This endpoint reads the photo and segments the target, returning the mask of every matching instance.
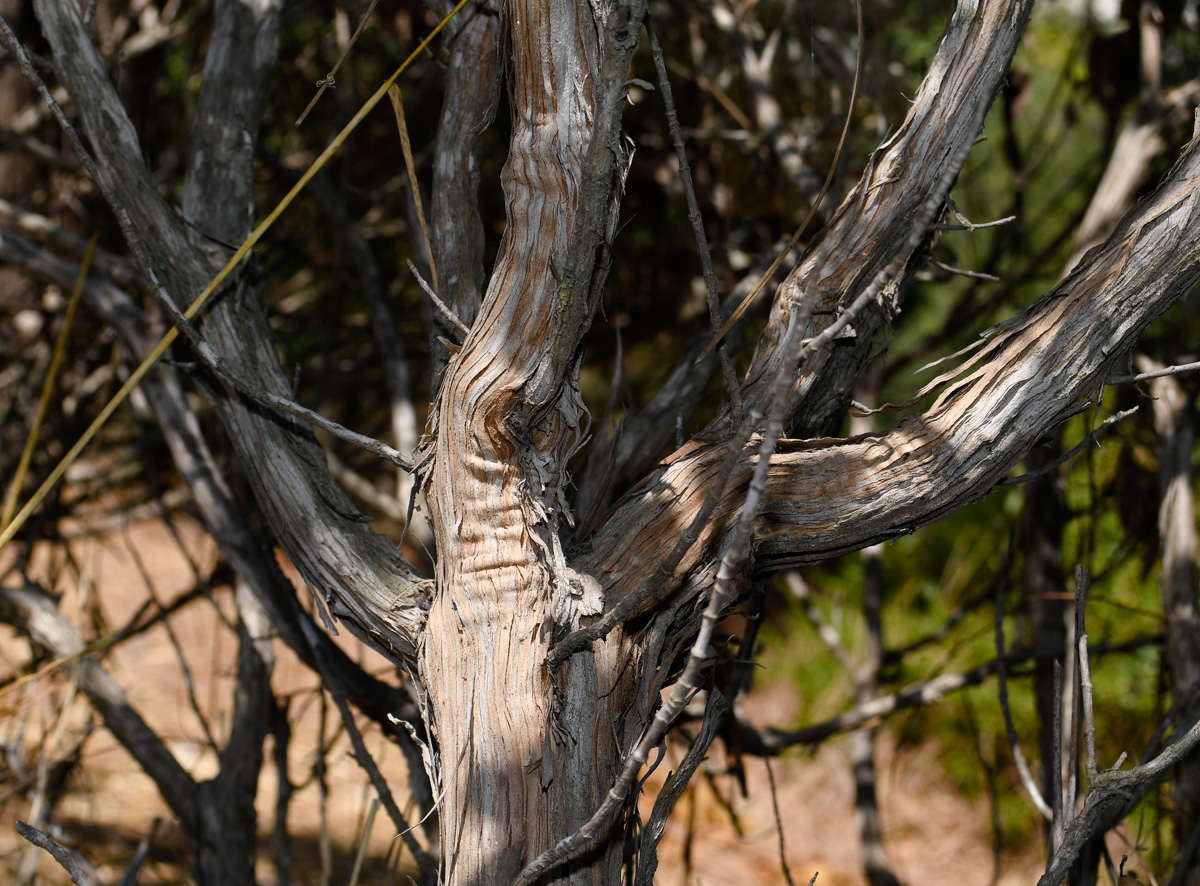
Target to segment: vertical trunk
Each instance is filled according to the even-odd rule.
[[[595,671],[575,661],[561,675],[554,693],[544,659],[562,615],[555,594],[578,578],[568,569],[558,539],[565,462],[581,435],[581,403],[569,382],[546,399],[545,374],[560,340],[561,296],[559,285],[582,196],[581,184],[596,111],[595,86],[599,77],[600,34],[590,5],[559,0],[549,3],[516,1],[505,8],[511,40],[509,78],[513,125],[510,154],[503,175],[509,222],[484,303],[460,354],[447,365],[435,421],[438,425],[426,490],[438,552],[437,591],[428,615],[420,669],[429,697],[445,791],[441,807],[445,882],[456,884],[505,883],[597,805],[612,778],[611,750],[594,746]],[[586,863],[570,882],[603,882],[603,865]]]
[[[1152,381],[1154,418],[1159,447],[1160,505],[1158,518],[1162,564],[1160,583],[1167,642],[1166,646],[1173,701],[1181,707],[1177,729],[1184,730],[1200,715],[1200,611],[1197,594],[1197,544],[1192,457],[1194,442],[1192,395],[1175,378],[1165,377]],[[1177,845],[1182,846],[1200,822],[1200,763],[1193,755],[1180,764],[1174,787],[1174,822]],[[1193,857],[1184,882],[1190,886],[1200,886],[1200,863]],[[1144,358],[1139,360],[1140,372],[1160,368]]]

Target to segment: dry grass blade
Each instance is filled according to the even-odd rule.
[[[438,276],[427,223],[425,216],[416,174],[403,106],[401,91],[398,86],[393,85],[389,88],[388,93],[396,118],[416,213],[421,227],[432,280],[432,286],[435,293],[440,291]]]
[[[381,800],[377,797],[372,800],[363,829],[362,836],[360,840],[348,886],[357,886],[362,869],[370,836],[372,831],[375,818],[381,804]]]
[[[36,414],[4,502],[3,513],[0,517],[0,529],[7,527],[15,513],[17,499],[30,465],[44,419],[47,414],[69,332],[72,327],[76,311],[98,239],[98,232],[90,240],[81,264],[77,280],[66,310],[64,322],[56,341],[52,357],[43,386]]]

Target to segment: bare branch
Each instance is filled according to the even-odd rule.
[[[645,25],[665,107],[669,130],[675,147],[680,175],[688,208],[688,215],[700,260],[711,326],[716,334],[720,334],[722,322],[717,280],[713,269],[702,217],[695,194],[690,167],[683,141],[662,49],[655,32],[651,15],[646,17]],[[741,399],[736,376],[729,358],[728,346],[723,345],[717,350],[735,421],[740,421],[742,416]],[[730,325],[737,321],[730,317]]]
[[[641,832],[637,848],[637,868],[633,886],[653,886],[658,863],[657,848],[665,829],[667,821],[679,798],[687,787],[699,766],[704,760],[730,706],[729,701],[716,687],[710,689],[700,729],[676,771],[670,774],[659,791],[650,815]]]
[[[1004,478],[996,485],[1014,485],[1031,482],[1050,473],[1061,465],[1069,461],[1085,449],[1092,443],[1100,438],[1107,429],[1118,422],[1132,415],[1138,411],[1138,406],[1117,413],[1107,419],[1094,429],[1079,443],[1066,453],[1034,470],[1017,476]]]
[[[1093,702],[1093,689],[1088,661],[1087,632],[1081,628],[1078,632],[1077,643],[1083,718],[1083,724],[1086,746],[1085,770],[1090,781],[1094,779],[1098,773],[1095,748],[1096,732]],[[1088,577],[1087,572],[1081,564],[1077,564],[1075,570],[1076,600],[1075,604],[1079,623],[1084,624],[1085,617]]]
[[[15,828],[18,834],[34,845],[47,851],[70,875],[72,883],[78,886],[93,886],[93,882],[83,870],[74,856],[70,851],[52,839],[48,834],[21,821],[16,821]]]
[[[438,297],[436,293],[422,277],[412,261],[408,259],[407,264],[421,288],[430,299],[440,314],[444,317],[461,333],[464,338],[469,334],[470,330],[444,302]]]
[[[777,755],[787,748],[799,745],[816,745],[832,737],[861,727],[875,720],[889,716],[896,712],[939,702],[948,694],[981,683],[997,672],[998,660],[993,660],[966,671],[940,675],[918,683],[903,692],[872,698],[826,721],[789,731],[771,728],[760,732],[742,723],[740,737],[743,752],[756,755]],[[1103,647],[1095,646],[1092,651],[1112,654],[1163,643],[1161,634]],[[1053,652],[1024,650],[1017,653],[1009,650],[1005,662],[1006,666],[1053,657]]]
[[[421,873],[421,882],[426,886],[437,882],[437,866],[416,840],[403,814],[396,803],[386,782],[366,747],[345,698],[345,692],[336,674],[324,659],[316,627],[310,622],[304,622],[302,626],[312,649],[319,672],[338,710],[354,750],[355,759],[367,774],[379,798],[383,803],[405,845],[412,853]]]
[[[1200,370],[1200,361],[1185,364],[1165,367],[1133,375],[1125,375],[1106,378],[1106,384],[1138,383],[1144,381],[1187,373]]]
[[[1053,821],[1053,812],[1047,804],[1027,764],[1013,720],[1008,700],[1007,675],[1005,664],[1006,656],[1003,627],[1004,597],[1008,582],[1008,573],[1011,568],[1012,548],[1011,543],[1002,566],[996,590],[994,624],[997,652],[996,667],[999,701],[1003,715],[1008,742],[1024,788],[1036,808],[1047,821]]]

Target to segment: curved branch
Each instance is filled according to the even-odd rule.
[[[1114,362],[1131,347],[1145,328],[1200,280],[1200,141],[1193,140],[1166,180],[1123,220],[1104,247],[1092,251],[1072,274],[1031,308],[987,334],[990,340],[971,361],[983,363],[944,392],[927,413],[906,418],[887,432],[850,439],[782,440],[774,457],[756,537],[759,570],[771,570],[826,559],[910,532],[982,497],[1021,459],[1040,436],[1096,399]],[[591,542],[588,570],[605,579],[610,604],[636,586],[639,577],[653,570],[664,533],[675,533],[702,498],[719,465],[720,447],[695,440],[625,498]],[[717,556],[735,521],[741,493],[737,492],[715,513],[713,526],[679,567],[690,572],[702,571]],[[753,467],[753,440],[739,469],[743,479],[729,488],[741,490]]]
[[[864,173],[795,270],[777,290],[768,323],[747,374],[747,384],[762,390],[758,380],[774,376],[792,305],[804,301],[812,305],[804,338],[816,337],[834,322],[889,265],[902,269],[884,281],[884,291],[853,319],[853,336],[807,357],[789,406],[791,432],[799,437],[819,434],[843,406],[868,361],[878,349],[878,337],[899,310],[899,304],[938,213],[926,224],[922,207],[940,205],[947,197],[962,163],[1005,76],[1032,9],[1032,0],[990,0],[976,3],[959,2],[902,127],[875,150]],[[746,392],[748,410],[756,394]]]

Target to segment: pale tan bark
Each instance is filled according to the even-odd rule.
[[[574,381],[563,376],[590,313],[565,287],[571,271],[591,277],[573,251],[589,199],[606,212],[615,181],[595,192],[594,128],[612,109],[612,97],[599,94],[616,69],[622,78],[628,62],[615,64],[590,5],[558,2],[513,2],[506,7],[514,53],[508,72],[513,129],[510,155],[503,174],[508,223],[484,302],[459,355],[449,363],[438,403],[432,468],[425,488],[438,548],[436,593],[425,627],[420,666],[439,747],[445,794],[442,803],[443,846],[450,883],[506,882],[599,801],[606,784],[569,755],[592,744],[586,736],[572,735],[543,662],[560,624],[570,625],[575,595],[589,583],[566,565],[558,537],[571,516],[564,510],[565,462],[582,439],[584,411]],[[595,684],[578,688],[594,698]]]
[[[544,663],[551,644],[630,594],[662,561],[718,477],[733,422],[726,413],[652,471],[581,539],[570,533],[568,461],[587,430],[577,386],[579,344],[595,310],[615,226],[625,156],[619,117],[641,9],[564,1],[509,0],[497,22],[481,17],[458,34],[496,66],[503,45],[513,133],[503,179],[509,221],[487,290],[479,300],[478,231],[472,227],[471,124],[492,93],[468,90],[459,67],[440,137],[445,150],[463,150],[466,163],[444,163],[434,179],[439,254],[464,244],[452,299],[473,325],[460,353],[447,364],[420,478],[431,510],[438,558],[427,618],[422,587],[387,540],[367,530],[330,476],[312,435],[219,389],[212,392],[268,522],[304,576],[343,622],[419,676],[440,759],[443,880],[449,884],[509,883],[525,863],[588,820],[650,716],[697,624],[746,491],[757,440],[742,453],[722,504],[665,586],[629,622],[551,672]],[[1199,146],[1193,141],[1169,177],[1074,274],[1032,308],[995,330],[929,409],[880,434],[780,441],[742,582],[791,564],[817,561],[904,534],[986,494],[1043,433],[1096,398],[1108,370],[1152,320],[1200,278]],[[852,321],[855,335],[806,358],[787,406],[794,435],[815,435],[839,412],[892,317],[1029,19],[1030,0],[962,0],[903,126],[876,151],[865,175],[776,295],[742,392],[750,409],[763,407],[792,317],[807,316],[806,338],[826,329],[864,293],[880,292]],[[137,139],[89,41],[66,5],[36,0],[58,67],[97,150],[174,294],[181,299],[204,283],[224,251],[191,232],[157,193],[139,158]],[[202,331],[238,371],[275,390],[287,389],[253,285],[232,291],[206,320]],[[609,884],[620,880],[621,840],[611,835],[601,850],[550,875],[554,882]]]

